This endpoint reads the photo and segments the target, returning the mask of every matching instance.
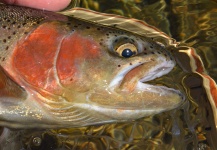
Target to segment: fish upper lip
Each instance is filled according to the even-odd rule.
[[[139,82],[143,83],[149,81],[153,80],[164,75],[169,73],[173,68],[175,65],[174,63],[170,63],[170,61],[165,61],[159,65],[156,66],[151,69],[150,72],[141,78],[140,77]],[[119,86],[125,77],[131,70],[144,64],[145,63],[147,63],[147,61],[142,62],[140,61],[133,65],[123,68],[123,70],[118,73],[112,80],[109,85],[109,89],[113,89],[112,90]]]
[[[152,68],[154,69],[150,70],[149,74],[143,77],[138,81],[142,82],[145,82],[153,80],[157,78],[165,75],[169,73],[174,68],[175,64],[175,62],[170,60],[168,61],[164,61],[159,65]]]

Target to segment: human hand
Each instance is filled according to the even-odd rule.
[[[0,2],[3,2],[4,3],[17,5],[30,7],[40,9],[53,11],[57,11],[61,10],[65,8],[70,4],[71,0],[0,0]]]

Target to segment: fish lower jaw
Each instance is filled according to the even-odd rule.
[[[94,114],[98,114],[96,120],[98,120],[100,121],[96,124],[108,123],[112,123],[117,121],[119,122],[126,121],[130,121],[134,120],[154,114],[164,111],[163,107],[162,109],[129,109],[118,107],[120,108],[105,107],[98,105],[87,104],[83,104],[77,105],[77,103],[75,107],[79,107],[79,109],[82,109],[87,110],[91,113],[88,114],[92,114],[92,112],[94,117]],[[95,123],[86,123],[89,125],[95,125]]]

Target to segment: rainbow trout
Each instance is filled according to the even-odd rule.
[[[0,7],[0,31],[1,35],[0,40],[0,125],[15,128],[47,128],[76,127],[116,122],[131,121],[136,119],[176,108],[183,100],[182,94],[177,90],[168,87],[148,84],[145,82],[153,80],[170,72],[175,65],[175,61],[172,55],[161,45],[155,42],[150,38],[112,27],[96,24],[87,20],[78,19],[51,12],[1,4]]]

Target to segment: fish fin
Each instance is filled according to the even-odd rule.
[[[2,67],[1,65],[0,68],[0,101],[5,100],[3,101],[8,101],[16,99],[20,101],[21,100],[25,100],[27,95],[26,91],[11,79],[6,73]]]

